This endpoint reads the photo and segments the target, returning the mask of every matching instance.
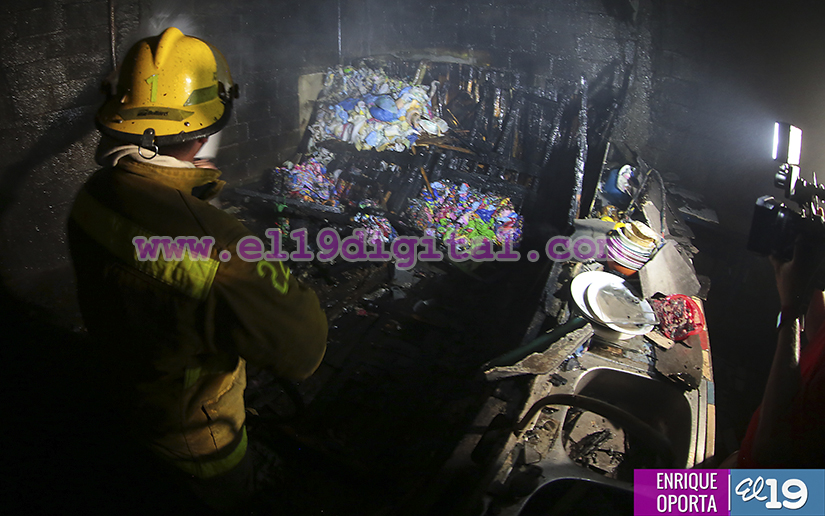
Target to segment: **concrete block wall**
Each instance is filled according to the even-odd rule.
[[[0,260],[4,292],[10,290],[36,305],[52,308],[55,314],[65,305],[73,306],[73,288],[65,279],[69,264],[65,232],[65,224],[74,194],[95,167],[93,159],[97,138],[93,125],[93,115],[100,100],[99,83],[111,70],[108,3],[104,1],[23,0],[19,2],[5,2],[0,13],[0,118],[3,122],[0,132],[0,152],[2,167],[0,178]],[[136,3],[117,5],[115,18],[122,31],[120,40],[138,27],[140,4]]]
[[[479,2],[466,0],[432,0],[426,4],[397,0],[355,0],[344,2],[342,35],[344,56],[350,58],[374,54],[389,54],[414,50],[432,49],[456,52],[467,58],[475,58],[492,66],[522,72],[528,86],[555,88],[562,82],[576,81],[581,74],[594,78],[609,64],[617,60],[624,61],[627,51],[635,48],[634,36],[625,22],[609,14],[604,5],[619,2],[592,0],[496,0]]]
[[[741,235],[747,233],[754,200],[760,195],[774,192],[772,181],[775,167],[770,157],[773,121],[784,117],[776,102],[782,94],[770,95],[764,86],[776,57],[766,53],[764,41],[771,32],[763,11],[757,6],[747,10],[732,9],[707,0],[678,0],[649,4],[657,23],[651,24],[651,74],[650,123],[656,130],[642,149],[648,160],[663,172],[668,172],[688,182],[691,189],[702,194],[715,210],[726,229]]]
[[[333,2],[272,2],[255,0],[234,4],[221,4],[217,11],[195,8],[190,12],[201,12],[195,19],[204,36],[222,50],[231,66],[234,80],[239,83],[241,95],[235,104],[235,115],[223,134],[218,162],[228,181],[238,183],[258,177],[265,170],[278,165],[291,157],[301,137],[298,126],[298,77],[303,73],[323,70],[338,62],[337,10]]]

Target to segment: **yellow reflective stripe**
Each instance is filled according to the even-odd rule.
[[[183,105],[186,106],[196,105],[218,98],[218,86],[216,82],[214,85],[194,90]]]
[[[102,205],[91,196],[86,190],[82,189],[78,194],[71,216],[87,234],[127,264],[191,297],[201,300],[207,297],[220,263],[215,259],[193,260],[188,252],[184,252],[183,259],[166,261],[161,251],[156,261],[141,261],[137,259],[137,252],[133,243],[133,237],[142,236],[148,239],[153,235],[127,219]]]
[[[184,376],[184,389],[188,389],[194,385],[200,377],[202,370],[203,369],[199,366],[195,368],[186,368]]]
[[[145,273],[161,281],[174,287],[188,296],[198,299],[205,299],[208,293],[219,265],[218,261],[212,259],[206,260],[192,260],[187,252],[181,260],[166,261],[160,252],[157,260],[140,261],[136,259],[136,251],[133,246],[133,257],[134,262],[130,264]]]
[[[226,472],[238,465],[244,457],[247,449],[247,435],[245,425],[242,429],[241,440],[235,449],[225,458],[214,460],[188,461],[179,460],[171,462],[174,466],[183,471],[199,478],[210,478]]]

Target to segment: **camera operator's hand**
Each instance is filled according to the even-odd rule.
[[[795,270],[793,260],[785,262],[774,256],[770,256],[770,261],[774,269],[775,279],[780,300],[780,305],[783,312],[791,312],[795,314],[801,313],[801,302],[802,294],[798,275]]]
[[[825,241],[820,237],[801,235],[796,240],[792,261],[784,262],[774,256],[769,257],[774,269],[777,287],[783,312],[788,311],[797,315],[803,314],[816,287],[815,274],[825,259]],[[819,223],[823,223],[823,211],[820,207],[815,215]]]

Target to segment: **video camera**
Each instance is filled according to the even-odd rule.
[[[816,176],[813,183],[809,183],[800,177],[800,164],[802,130],[787,123],[776,122],[774,132],[773,159],[781,163],[774,179],[774,185],[783,190],[786,198],[796,203],[798,210],[787,206],[772,196],[763,196],[757,199],[751,225],[747,248],[761,255],[773,255],[785,260],[791,260],[797,238],[800,234],[812,236],[816,238],[825,238],[825,228],[818,217],[811,217],[819,203],[821,198],[825,198],[825,187],[816,183]]]

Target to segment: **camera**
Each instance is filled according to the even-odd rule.
[[[825,238],[825,229],[819,219],[811,216],[818,205],[821,197],[825,197],[825,187],[817,184],[815,176],[812,184],[800,177],[800,164],[802,130],[787,123],[777,122],[774,128],[774,136],[773,159],[781,163],[774,179],[774,185],[783,191],[785,198],[797,204],[797,209],[787,206],[772,196],[762,196],[756,202],[747,245],[748,249],[764,256],[773,255],[785,260],[790,260],[793,256],[794,245],[799,235],[810,235],[816,238]]]

